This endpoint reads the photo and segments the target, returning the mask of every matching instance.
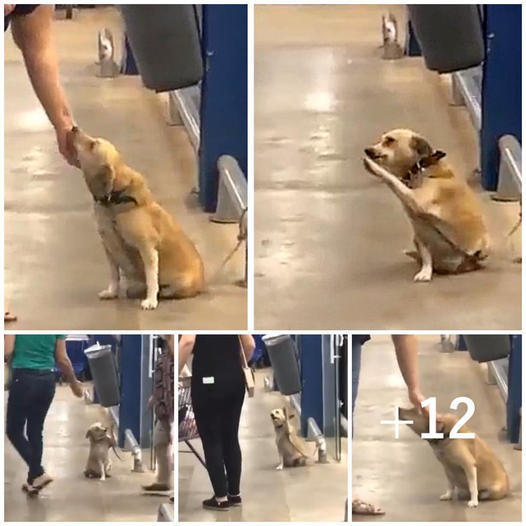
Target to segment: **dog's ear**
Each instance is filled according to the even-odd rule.
[[[433,152],[432,148],[428,142],[422,137],[417,135],[413,135],[410,142],[410,147],[421,157],[425,157],[431,155]]]
[[[115,176],[114,168],[109,164],[104,164],[97,169],[94,173],[87,177],[88,186],[92,194],[97,198],[103,198],[107,196],[113,188]]]

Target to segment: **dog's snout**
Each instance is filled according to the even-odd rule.
[[[374,157],[374,153],[375,153],[373,148],[369,147],[364,149],[365,154],[369,157]]]
[[[73,126],[71,129],[71,132],[76,133],[80,130],[79,129],[77,126]]]

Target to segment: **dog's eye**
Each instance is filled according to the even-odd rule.
[[[385,137],[383,143],[388,146],[393,144],[395,141],[396,140],[392,137]]]
[[[90,150],[93,150],[96,145],[96,141],[94,140],[92,140],[89,145]]]

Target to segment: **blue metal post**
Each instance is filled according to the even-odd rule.
[[[236,158],[243,173],[247,175],[247,5],[219,5],[203,4],[202,42],[205,71],[201,87],[199,173],[200,202],[208,213],[216,210],[218,178],[217,159],[225,153]]]
[[[130,45],[127,36],[125,36],[124,41],[124,52],[122,58],[120,73],[127,75],[138,75],[139,73],[133,53]]]
[[[136,438],[140,437],[141,405],[141,358],[142,344],[141,335],[123,335],[121,351],[119,355],[119,366],[121,381],[121,402],[119,408],[119,444],[122,448],[124,444],[124,433],[125,429],[130,429]]]
[[[319,428],[323,431],[324,414],[323,409],[323,380],[322,373],[323,369],[322,350],[322,335],[300,335],[298,339],[298,343],[300,355],[302,388],[301,393],[301,432],[305,436],[307,432],[307,422],[310,417],[314,418]]]
[[[405,54],[412,57],[421,56],[421,50],[412,25],[409,19],[407,23],[406,33],[406,37]]]
[[[519,412],[522,405],[522,335],[513,335],[511,337],[512,341],[511,352],[509,360],[508,373],[508,389],[507,412],[507,421],[508,439],[513,443],[518,443],[520,427],[520,416]]]
[[[498,181],[499,152],[498,140],[502,135],[509,134],[514,135],[520,143],[522,139],[521,120],[522,116],[521,101],[522,96],[521,81],[521,41],[522,37],[521,18],[522,5],[486,4],[484,8],[484,28],[486,44],[486,57],[483,67],[482,96],[481,106],[482,114],[482,124],[480,138],[482,181],[483,187],[488,190],[496,190]]]

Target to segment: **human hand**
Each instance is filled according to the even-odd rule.
[[[422,407],[421,404],[426,398],[420,391],[419,389],[416,388],[412,389],[408,389],[408,396],[410,401],[417,409],[419,413],[423,413],[424,415],[429,416],[429,411],[427,407]]]
[[[76,150],[73,144],[72,125],[62,125],[55,128],[57,143],[59,151],[68,163],[73,166],[80,168]]]
[[[84,390],[81,382],[77,380],[69,385],[74,395],[79,398],[82,398],[84,394]]]

